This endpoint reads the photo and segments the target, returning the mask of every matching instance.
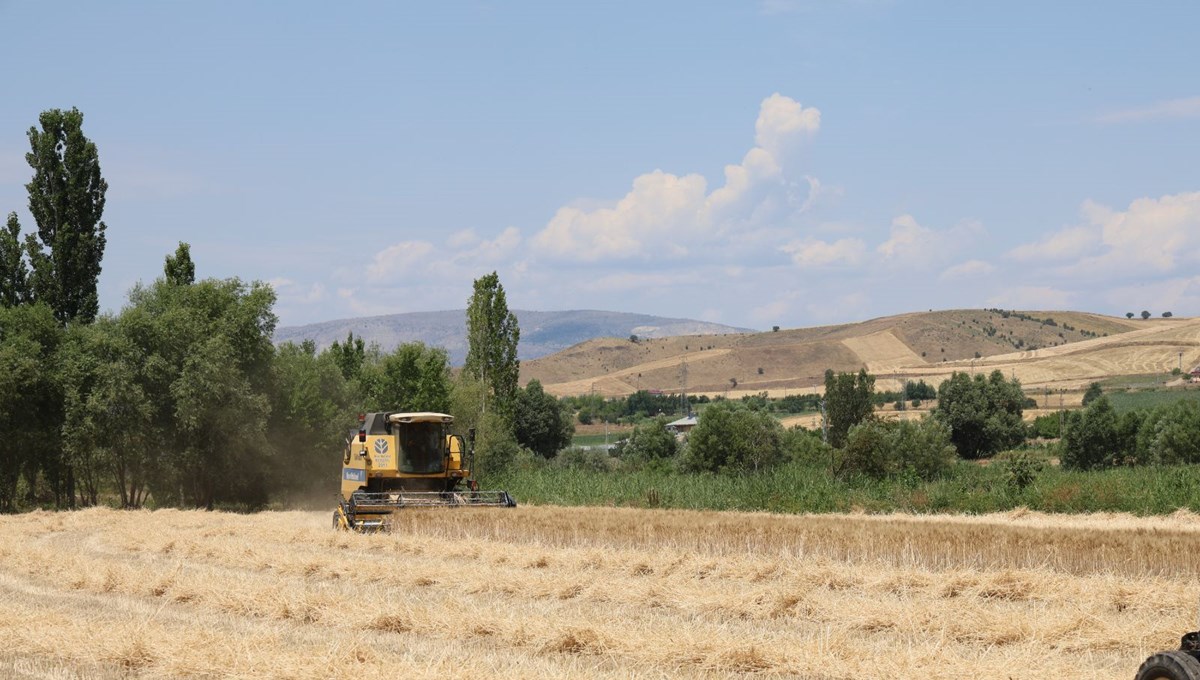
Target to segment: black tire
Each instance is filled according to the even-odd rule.
[[[1141,665],[1134,680],[1200,680],[1200,662],[1188,653],[1181,651],[1164,651],[1152,655]]]

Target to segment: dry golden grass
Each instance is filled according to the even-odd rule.
[[[1151,650],[1171,647],[1194,623],[1200,565],[1194,559],[1200,523],[1191,513],[1149,520],[1118,516],[1056,517],[1019,512],[989,517],[829,516],[803,517],[632,509],[527,507],[514,510],[415,512],[401,516],[394,534],[365,536],[332,532],[325,513],[282,512],[245,515],[178,511],[38,513],[0,518],[0,671],[20,678],[193,677],[288,678],[381,678],[474,675],[532,678],[888,677],[892,678],[1015,677],[1127,678]]]

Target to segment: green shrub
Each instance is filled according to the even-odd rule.
[[[1000,371],[994,371],[989,376],[977,375],[973,377],[965,373],[956,372],[939,386],[936,416],[950,427],[952,440],[960,456],[967,459],[977,459],[1021,444],[1025,436],[1025,426],[1022,419],[1022,410],[1027,400],[1017,380],[1007,380]]]
[[[620,466],[620,461],[609,456],[606,451],[575,448],[568,448],[559,453],[551,462],[554,467],[595,472],[607,472],[617,470]]]
[[[1103,396],[1090,403],[1088,407],[1081,412],[1072,412],[1067,415],[1062,439],[1061,454],[1062,465],[1069,469],[1088,470],[1111,464],[1120,457],[1118,434],[1118,420],[1116,414],[1108,400]]]
[[[1187,400],[1159,407],[1146,416],[1137,436],[1137,449],[1139,459],[1160,464],[1183,464],[1200,463],[1200,402]]]
[[[1025,450],[1003,453],[999,461],[1004,474],[1006,485],[1011,491],[1020,492],[1033,484],[1039,474],[1044,468],[1044,461],[1029,451]]]
[[[784,433],[783,441],[786,454],[791,460],[807,464],[823,466],[828,469],[830,465],[832,448],[823,442],[821,430],[809,430],[799,426],[795,426]]]
[[[1037,416],[1033,422],[1028,425],[1028,436],[1034,438],[1053,439],[1061,437],[1061,421],[1064,416],[1059,413],[1051,413]]]
[[[617,453],[620,457],[647,461],[672,458],[677,453],[677,442],[674,435],[666,429],[667,420],[664,416],[637,425],[626,439],[618,444]]]
[[[947,471],[956,461],[955,450],[951,442],[949,428],[937,419],[927,417],[919,421],[867,421],[850,429],[846,446],[840,454],[838,468],[842,474],[859,474],[878,479],[908,474],[927,480],[935,478]]]
[[[767,469],[783,459],[783,426],[768,413],[745,410],[728,401],[722,401],[707,408],[702,414],[696,427],[690,432],[684,458],[685,467],[692,470],[711,472]]]

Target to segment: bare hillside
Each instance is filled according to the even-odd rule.
[[[552,394],[567,395],[595,392],[609,396],[628,394],[640,389],[700,393],[726,393],[731,396],[766,391],[773,395],[820,390],[825,370],[856,371],[864,367],[879,377],[878,388],[889,389],[905,379],[940,378],[956,370],[1001,370],[1018,378],[1028,387],[1073,387],[1108,376],[1170,371],[1182,361],[1186,369],[1200,361],[1200,322],[1188,319],[1131,320],[1079,312],[1016,312],[993,310],[954,310],[897,315],[853,324],[718,336],[688,336],[632,341],[627,338],[594,339],[522,365],[522,380],[538,379]]]
[[[648,338],[690,334],[717,334],[743,332],[748,330],[708,322],[631,313],[589,310],[540,311],[514,310],[521,330],[518,352],[522,361],[550,354],[592,338],[609,336],[627,338],[631,335]],[[389,352],[401,343],[418,342],[446,349],[452,364],[462,365],[467,351],[465,310],[446,311],[418,312],[344,319],[278,329],[274,337],[277,343],[311,340],[319,350],[344,340],[350,332]]]

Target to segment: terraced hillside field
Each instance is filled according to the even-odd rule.
[[[691,336],[635,341],[628,339],[594,339],[553,355],[522,364],[522,380],[538,379],[547,391],[560,397],[592,393],[611,397],[629,394],[641,388],[678,394],[686,385],[688,392],[735,397],[766,391],[773,397],[822,391],[824,370],[856,371],[863,367],[876,376],[876,389],[898,390],[904,381],[923,379],[937,383],[955,371],[999,371],[1019,379],[1028,390],[1079,390],[1094,381],[1120,376],[1169,373],[1174,368],[1190,369],[1200,363],[1200,319],[1129,320],[1074,312],[1001,312],[994,310],[955,310],[901,315],[848,325],[717,336]]]
[[[1194,558],[1200,519],[1187,513],[1153,520],[1111,516],[1057,517],[1018,513],[990,517],[789,516],[602,508],[523,507],[515,510],[412,512],[388,536],[333,533],[327,513],[286,512],[245,515],[178,511],[37,513],[0,518],[0,676],[22,678],[435,678],[458,677],[553,678],[1031,678],[1129,678],[1147,652],[1177,644],[1177,635],[1194,627],[1200,565]]]

